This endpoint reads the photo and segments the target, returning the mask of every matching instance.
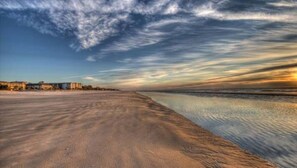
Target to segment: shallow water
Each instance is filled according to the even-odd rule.
[[[196,95],[190,95],[166,93],[148,92],[142,92],[141,94],[151,97],[155,101],[172,109],[186,117],[201,126],[209,130],[215,134],[219,135],[233,142],[252,153],[268,160],[280,167],[297,167],[297,97],[293,96],[288,97],[282,96],[260,96],[233,97]]]

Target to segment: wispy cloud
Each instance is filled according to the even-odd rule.
[[[164,14],[175,14],[179,12],[180,10],[180,8],[178,4],[176,3],[172,3],[168,5],[166,9],[165,7]]]
[[[161,12],[164,8],[168,8],[168,13],[174,13],[175,8],[174,4],[170,5],[169,1],[153,1],[145,5],[144,5],[133,0],[117,0],[112,2],[103,0],[93,0],[81,1],[77,0],[65,1],[54,0],[50,1],[42,0],[38,1],[24,0],[5,0],[0,2],[0,8],[9,12],[17,13],[21,11],[33,10],[37,13],[41,13],[47,16],[52,25],[48,24],[41,26],[36,26],[38,19],[34,20],[32,19],[27,24],[44,33],[48,33],[46,30],[48,26],[60,31],[60,33],[65,33],[71,31],[79,43],[71,46],[76,46],[81,49],[86,49],[97,45],[106,39],[119,33],[119,28],[120,24],[129,22],[129,15],[133,13],[137,13],[145,15],[148,14],[155,14]],[[17,19],[21,19],[19,15],[12,15]]]
[[[88,80],[94,82],[99,82],[100,80],[96,78],[89,76],[87,76],[82,79]]]
[[[122,72],[129,71],[132,69],[119,68],[120,69],[114,69],[102,70],[98,71],[101,73],[112,72]]]
[[[202,17],[215,19],[222,20],[256,20],[260,21],[281,22],[296,22],[296,12],[288,13],[279,13],[273,12],[275,13],[255,12],[237,12],[219,11],[213,2],[209,2],[194,9],[194,14],[198,17]]]
[[[190,21],[188,19],[180,18],[172,18],[168,19],[165,19],[153,22],[151,22],[140,28],[130,34],[128,34],[121,39],[111,44],[107,47],[102,50],[102,52],[114,52],[129,51],[129,50],[143,47],[156,44],[162,41],[170,36],[169,32],[167,32],[161,29],[162,27],[169,26],[173,26],[177,24],[186,24]]]
[[[65,79],[80,78],[85,77],[85,78],[90,80],[92,78],[95,76],[100,76],[112,73],[121,73],[133,70],[131,69],[123,68],[119,68],[117,69],[107,69],[98,71],[97,73],[91,74],[78,75],[65,77]]]
[[[86,61],[93,62],[95,62],[97,60],[93,57],[95,56],[88,56],[86,59]]]
[[[133,64],[144,65],[155,63],[159,63],[158,62],[166,60],[167,59],[161,56],[153,55],[148,55],[150,56],[146,56],[137,58],[126,58],[122,60],[118,60],[118,62],[125,63]]]
[[[219,10],[230,2],[226,0],[216,3],[212,2],[198,3],[193,3],[190,1],[183,4],[178,0],[165,0],[161,1],[155,0],[145,3],[134,0],[117,0],[113,1],[97,0],[89,0],[83,1],[75,0],[65,1],[53,0],[49,1],[43,0],[36,1],[28,0],[4,0],[0,2],[0,9],[4,10],[11,16],[38,30],[43,33],[52,34],[72,34],[76,40],[71,46],[81,49],[85,49],[90,48],[102,43],[105,40],[117,35],[125,29],[125,25],[136,22],[130,17],[135,14],[139,14],[146,18],[153,16],[158,17],[164,17],[165,20],[161,20],[144,26],[142,30],[137,30],[132,36],[138,36],[137,44],[133,38],[129,38],[115,44],[115,48],[120,51],[124,51],[130,49],[154,44],[166,39],[165,37],[170,35],[165,32],[158,31],[153,27],[149,27],[155,24],[160,24],[154,26],[162,26],[173,23],[184,24],[188,23],[184,20],[172,20],[165,18],[172,15],[181,16],[188,14],[185,18],[189,18],[193,15],[199,18],[209,18],[221,20],[259,20],[281,22],[289,22],[296,21],[296,13],[291,12],[287,13],[279,12],[243,12],[221,11]],[[297,5],[293,2],[281,1],[282,2],[269,3],[270,5],[279,6],[292,6]],[[39,19],[41,15],[46,16],[44,22]],[[23,11],[32,11],[30,15],[21,12]],[[33,17],[35,14],[39,18]],[[127,42],[127,46],[122,44]]]
[[[273,2],[267,3],[270,5],[278,7],[297,7],[297,2],[293,1],[281,1],[277,2]]]
[[[112,1],[106,0],[70,0],[66,1],[54,0],[1,0],[0,5],[1,14],[8,16],[45,34],[49,34],[53,36],[61,36],[70,41],[70,46],[86,55],[85,61],[92,62],[87,64],[97,71],[79,75],[67,77],[69,79],[76,78],[91,82],[126,87],[149,87],[181,85],[207,81],[216,78],[240,77],[244,76],[245,80],[262,80],[275,77],[268,73],[285,71],[288,67],[282,68],[283,65],[296,61],[297,21],[296,3],[292,1],[254,1],[224,0],[220,1],[212,0],[185,1],[181,0],[154,0],[150,1],[126,0],[116,0]],[[263,74],[258,78],[253,76],[256,72],[251,73],[250,69],[262,70],[258,74]],[[233,82],[241,79],[227,79]],[[266,67],[274,67],[274,69],[262,69]],[[277,77],[283,76],[276,73]]]

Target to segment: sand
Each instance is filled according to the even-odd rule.
[[[179,167],[257,167],[261,168],[272,167],[268,162],[246,152],[230,142],[223,139],[196,125],[189,120],[169,109],[156,103],[149,98],[133,92],[82,92],[0,92],[0,167],[109,167]]]

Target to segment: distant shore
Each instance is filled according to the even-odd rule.
[[[212,95],[210,94],[217,95],[253,95],[257,95],[276,96],[297,96],[297,89],[285,90],[284,91],[278,90],[260,90],[254,89],[256,90],[251,90],[245,91],[243,88],[243,91],[235,90],[222,90],[224,91],[212,90],[202,91],[198,90],[182,91],[178,90],[174,91],[142,91],[145,92],[159,92],[172,93],[176,93],[195,94],[199,94]]]
[[[175,112],[155,102],[149,98],[133,92],[85,91],[12,92],[6,91],[0,93],[0,167],[171,167],[274,167],[270,163],[241,149],[230,142],[223,139],[196,125],[189,120]]]

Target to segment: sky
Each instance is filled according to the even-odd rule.
[[[96,86],[135,90],[158,89],[203,89],[226,88],[286,88],[297,87],[297,1],[292,0],[149,0],[0,0],[0,80],[4,81],[57,82],[75,81]]]

